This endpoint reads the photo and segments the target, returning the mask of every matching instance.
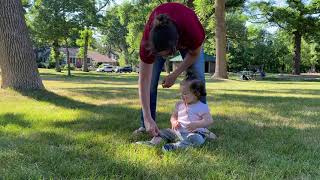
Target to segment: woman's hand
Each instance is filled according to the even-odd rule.
[[[163,79],[162,83],[162,87],[165,88],[169,88],[174,85],[175,81],[176,81],[177,77],[174,73],[172,73],[170,74]]]
[[[159,130],[156,123],[155,122],[152,118],[145,118],[144,123],[146,130],[150,135],[154,137],[159,135]]]

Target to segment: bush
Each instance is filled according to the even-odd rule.
[[[52,69],[53,67],[54,69],[56,65],[55,61],[49,61],[49,64],[47,68]]]
[[[75,70],[75,66],[72,64],[70,64],[70,70]],[[68,64],[66,64],[63,69],[66,70],[68,70]]]
[[[41,62],[39,63],[38,64],[38,68],[47,68],[48,65],[44,64],[46,63]]]

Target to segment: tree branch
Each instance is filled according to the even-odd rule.
[[[110,3],[110,1],[108,0],[99,8],[98,7],[97,13],[98,13]]]

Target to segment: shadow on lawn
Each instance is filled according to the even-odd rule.
[[[117,132],[118,135],[125,134],[127,137],[129,132],[130,134],[135,128],[139,127],[140,123],[140,110],[132,108],[128,106],[119,105],[115,104],[101,105],[96,105],[78,101],[46,90],[39,90],[37,91],[20,92],[23,96],[27,96],[36,100],[39,101],[47,102],[54,105],[70,109],[78,109],[91,113],[80,117],[73,121],[68,122],[64,121],[58,121],[54,122],[54,126],[59,127],[69,128],[78,131],[98,131],[103,133],[112,132],[112,133]],[[100,97],[100,91],[105,90],[105,92],[109,91],[114,88],[98,88],[98,94],[95,93],[96,89],[92,87],[92,91],[85,91],[84,95],[94,94],[89,97]],[[164,113],[158,113],[157,116],[160,126],[162,122],[169,125],[169,120],[170,114]],[[114,97],[109,94],[104,93],[109,99]],[[118,91],[128,91],[123,88],[119,88]],[[131,98],[132,94],[130,95],[126,95],[126,98]],[[114,100],[116,103],[117,99],[115,96]],[[123,97],[123,94],[119,94],[119,96]]]
[[[309,123],[315,125],[319,123],[320,102],[320,98],[291,97],[267,96],[258,95],[230,94],[219,94],[214,97],[216,98],[209,97],[208,100],[209,102],[213,102],[213,100],[222,102],[226,100],[231,101],[237,102],[241,102],[243,107],[250,108],[255,107],[259,109],[262,109],[266,111],[270,111],[272,114],[277,115],[290,119],[295,118],[297,122],[305,123]],[[257,115],[257,118],[260,120],[259,115]],[[241,90],[238,91],[241,92]]]
[[[312,89],[285,89],[267,90],[241,90],[223,89],[219,89],[219,91],[236,92],[244,92],[253,93],[262,94],[260,93],[266,94],[270,93],[274,94],[278,94],[295,95],[299,94],[306,95],[320,95],[320,90]]]
[[[207,151],[213,154],[224,154],[223,157],[227,157],[224,163],[241,164],[241,172],[244,171],[244,175],[252,178],[250,174],[254,176],[261,177],[265,176],[274,179],[281,179],[286,178],[290,179],[295,178],[310,177],[318,177],[320,174],[317,168],[320,164],[318,160],[320,158],[320,154],[316,153],[320,148],[319,143],[320,127],[303,129],[298,129],[282,125],[277,126],[267,125],[269,124],[260,125],[257,118],[256,123],[247,121],[241,121],[230,117],[230,121],[218,122],[214,130],[218,135],[218,139],[211,143],[207,143],[203,148]],[[226,172],[231,175],[234,174],[234,169]]]
[[[92,99],[112,100],[110,99],[117,101],[117,100],[125,98],[129,100],[138,100],[139,98],[138,92],[138,88],[132,87],[87,87],[83,88],[67,88],[68,91],[78,93],[87,97],[94,98]],[[169,99],[178,101],[180,99],[180,95],[179,90],[175,89],[164,89],[159,87],[158,92],[158,100],[162,100],[164,99],[169,100]],[[174,104],[171,105],[174,106]]]
[[[278,77],[268,77],[262,80],[257,80],[260,81],[266,81],[279,82],[283,82],[290,83],[291,80],[292,83],[297,82],[320,82],[320,76],[310,77],[299,76],[297,77],[282,77],[284,78]]]
[[[137,84],[138,82],[138,76],[134,74],[123,74],[125,75],[119,74],[99,74],[87,73],[89,74],[82,73],[78,73],[74,74],[70,77],[65,74],[42,73],[41,73],[41,78],[44,80],[48,80],[69,82],[76,83],[83,83],[85,82],[90,84],[99,82],[101,84],[108,84],[112,82],[114,82],[126,84]]]
[[[245,111],[241,116],[245,116],[240,120],[229,115],[219,115],[213,119],[220,119],[212,129],[219,137],[217,141],[209,142],[202,148],[210,154],[221,155],[223,161],[231,164],[228,169],[222,171],[226,174],[231,176],[239,170],[244,177],[251,173],[263,174],[269,177],[289,178],[296,177],[303,177],[303,175],[318,176],[320,175],[316,170],[319,165],[320,154],[316,153],[319,149],[320,128],[298,129],[283,125],[273,126],[265,124],[271,118],[260,114]],[[151,177],[154,172],[141,164],[133,164],[126,160],[117,160],[112,148],[108,150],[103,148],[101,143],[93,143],[89,140],[80,142],[70,137],[52,132],[46,133],[41,132],[22,140],[4,136],[8,142],[20,141],[23,150],[25,150],[24,146],[33,148],[44,147],[34,151],[49,157],[51,152],[58,152],[57,157],[48,160],[39,155],[31,156],[33,162],[41,162],[46,165],[40,167],[40,172],[51,172],[48,176],[55,175],[59,177],[85,177],[90,176],[80,168],[88,169],[94,178],[97,175],[119,177]],[[65,128],[74,131],[84,132],[111,133],[117,138],[130,142],[129,137],[131,132],[139,123],[139,110],[119,105],[104,105],[98,106],[82,102],[47,91],[35,91],[33,92],[20,92],[24,95],[40,101],[48,102],[55,105],[67,108],[84,110],[92,113],[92,115],[81,117],[70,122],[62,121],[54,121],[51,125],[58,128]],[[320,106],[320,98],[271,97],[267,96],[249,95],[219,94],[214,97],[208,97],[209,102],[235,101],[244,103],[244,106],[251,107],[265,108],[265,110],[288,118],[295,116],[295,112],[302,105],[316,109]],[[158,113],[159,120],[161,127],[168,127],[170,114],[164,113]],[[200,173],[194,167],[198,162],[186,164],[177,173],[182,174],[183,169],[189,169],[191,173]],[[318,123],[316,114],[306,119],[301,115],[301,123],[309,122],[314,124]],[[203,178],[215,169],[203,169],[201,174]],[[84,145],[84,149],[91,149],[85,152],[73,147],[68,146]],[[91,96],[100,96],[101,91],[107,91],[111,88],[98,89],[99,93]],[[84,90],[86,96],[93,93],[94,89]],[[23,116],[19,116],[17,122],[23,125]],[[188,158],[187,154],[181,153],[178,158]],[[33,166],[28,161],[26,167]],[[28,151],[24,153],[29,155],[33,151]],[[181,163],[174,166],[181,167]],[[80,167],[74,165],[81,163]],[[174,90],[164,92],[169,93]],[[168,171],[169,174],[174,172]]]
[[[1,114],[0,117],[0,126],[14,125],[17,125],[21,127],[27,128],[31,127],[31,123],[25,120],[24,121],[24,116],[23,114],[15,113],[4,113],[6,114]]]
[[[133,164],[126,160],[118,157],[116,149],[111,146],[115,144],[112,144],[106,147],[104,143],[95,142],[90,139],[84,140],[55,132],[38,132],[36,131],[29,135],[20,136],[16,136],[12,134],[2,134],[0,130],[1,139],[0,140],[1,147],[4,152],[0,157],[3,167],[0,171],[1,173],[1,177],[6,177],[9,179],[34,179],[39,177],[46,178],[60,178],[67,179],[74,178],[78,179],[87,178],[93,179],[102,178],[126,178],[130,177],[136,179],[141,179],[146,177],[155,178],[153,174],[157,173],[142,164],[136,163]]]

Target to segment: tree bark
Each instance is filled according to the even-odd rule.
[[[85,39],[84,48],[83,63],[83,71],[85,72],[89,72],[87,62],[87,57],[88,47],[89,35],[86,29],[85,34]]]
[[[28,35],[28,31],[24,17],[22,4],[20,0],[1,0],[0,3],[0,63],[2,80],[1,87],[4,88],[10,88],[19,90],[40,89],[45,89],[40,78],[37,66],[35,55],[33,50],[31,41]]]
[[[122,51],[124,52],[125,60],[125,64],[128,65],[129,63],[129,59],[128,61],[129,54],[128,47],[126,45],[122,44],[121,47]]]
[[[168,74],[170,74],[170,63],[169,65],[170,61],[168,60],[166,60],[165,63],[165,69]]]
[[[61,72],[60,61],[59,59],[60,57],[59,44],[57,40],[56,39],[53,43],[54,58],[55,62],[55,68],[56,72]]]
[[[189,8],[194,9],[194,6],[193,1],[195,0],[187,0],[186,3],[186,4]]]
[[[294,51],[295,53],[293,58],[294,68],[293,74],[298,75],[300,75],[301,71],[300,73],[301,57],[301,42],[302,36],[300,32],[296,31],[294,33]]]
[[[216,78],[227,79],[228,77],[227,73],[226,56],[226,36],[225,17],[225,1],[223,0],[216,0],[215,3],[215,7],[216,27],[216,63],[215,72],[213,77]]]
[[[67,57],[66,56],[67,60],[68,72],[68,76],[71,76],[70,63],[70,55],[68,46],[69,46],[67,38],[65,40],[66,45]]]

